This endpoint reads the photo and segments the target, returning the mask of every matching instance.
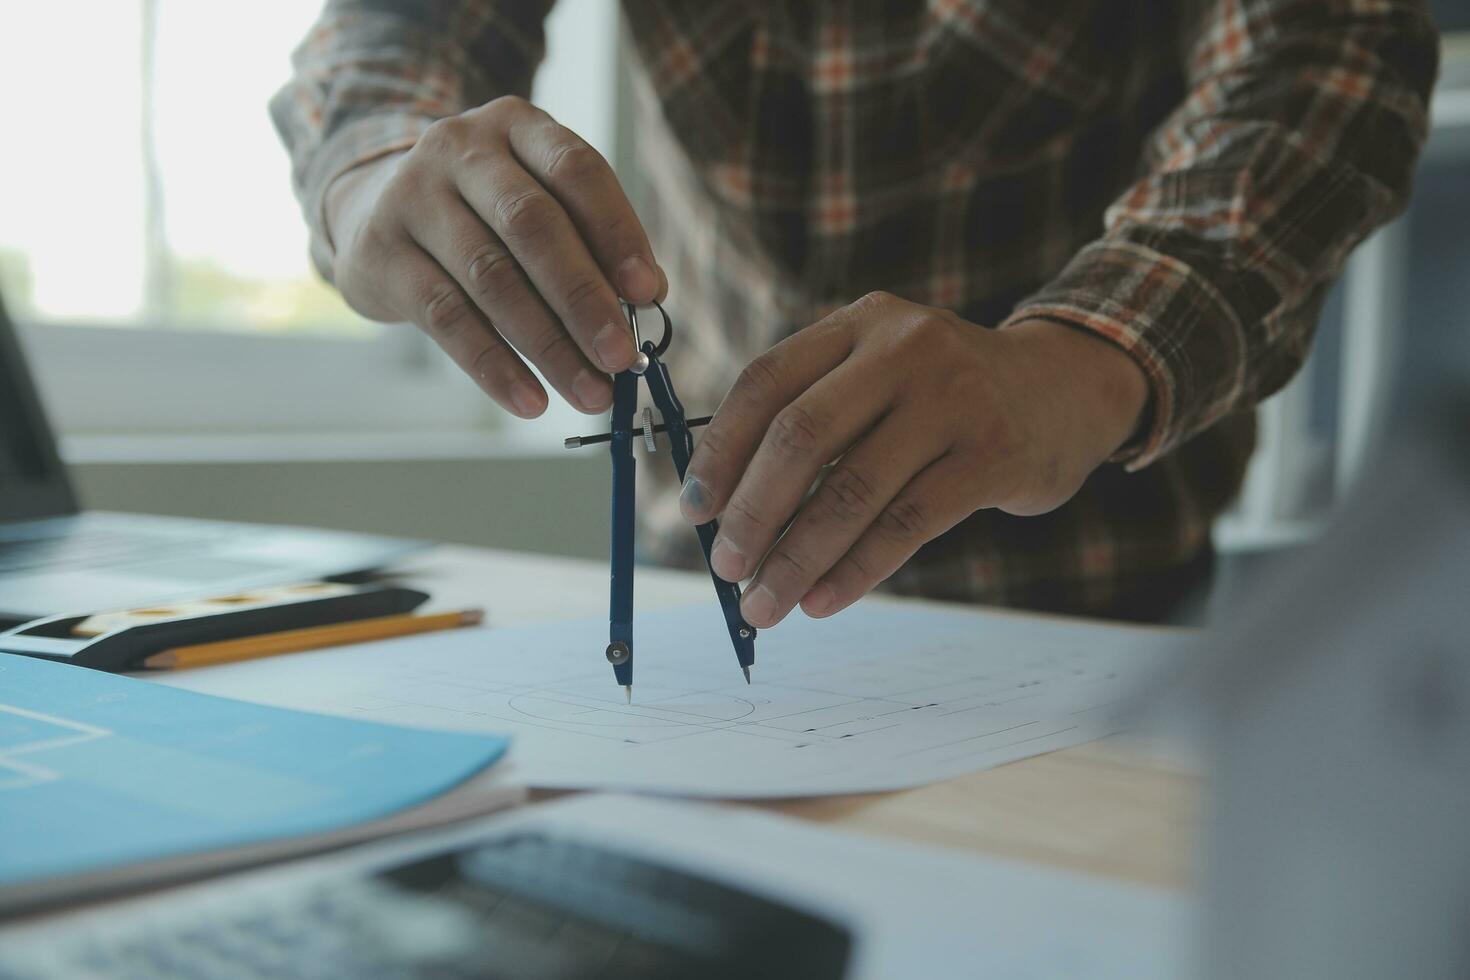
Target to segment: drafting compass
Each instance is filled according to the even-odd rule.
[[[693,448],[691,427],[708,423],[709,417],[688,420],[675,392],[667,369],[660,359],[671,342],[673,330],[669,316],[659,303],[654,303],[663,319],[663,335],[657,344],[640,339],[637,307],[623,303],[640,354],[633,367],[614,376],[614,395],[610,434],[566,438],[564,447],[570,449],[601,442],[609,442],[612,467],[611,522],[611,581],[609,642],[605,655],[630,704],[633,669],[633,609],[635,482],[634,437],[640,432],[645,451],[657,452],[656,434],[667,433],[670,451],[679,480],[683,482]],[[710,572],[740,668],[749,684],[756,632],[744,619],[739,610],[740,590],[738,584],[724,581],[711,568]],[[713,521],[695,527],[707,567],[718,523]],[[656,425],[650,407],[637,412],[638,381],[641,376],[663,421]]]

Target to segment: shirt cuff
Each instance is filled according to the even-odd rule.
[[[315,153],[301,183],[301,202],[311,232],[310,253],[315,266],[325,279],[332,281],[336,247],[330,238],[325,211],[327,193],[334,182],[346,172],[382,156],[412,147],[436,118],[428,115],[404,113],[381,113],[355,120],[333,133]]]
[[[1054,280],[1016,307],[1002,327],[1037,318],[1065,323],[1102,337],[1128,353],[1148,376],[1151,393],[1149,415],[1139,433],[1112,457],[1131,471],[1142,469],[1231,411],[1244,389],[1245,335],[1235,311],[1214,284],[1185,261],[1134,241],[1107,239],[1085,246]]]

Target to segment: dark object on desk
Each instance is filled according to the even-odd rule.
[[[169,600],[188,594],[216,593],[337,576],[377,567],[424,546],[422,542],[324,530],[157,516],[80,511],[12,325],[0,304],[0,621],[21,622],[80,608],[107,608]]]
[[[119,671],[139,668],[146,657],[172,648],[405,613],[419,607],[430,597],[425,593],[402,587],[310,584],[282,591],[280,599],[265,605],[232,605],[229,600],[249,598],[236,596],[188,604],[181,615],[126,624],[94,635],[79,635],[79,628],[90,621],[105,621],[104,617],[81,614],[49,617],[0,633],[0,652],[40,657],[102,670]]]
[[[182,916],[138,918],[134,927],[12,961],[0,950],[0,975],[33,977],[274,978],[315,977],[478,978],[501,980],[675,980],[837,980],[844,975],[852,944],[848,932],[833,923],[722,884],[592,846],[539,834],[517,833],[469,849],[413,860],[372,876],[318,876],[251,897],[203,903]]]
[[[616,682],[623,686],[630,703],[633,672],[633,612],[635,468],[631,442],[640,429],[646,451],[656,452],[656,432],[666,432],[678,478],[683,481],[694,447],[683,406],[675,393],[667,367],[660,360],[671,342],[673,331],[668,313],[657,302],[653,303],[663,318],[663,335],[657,343],[640,339],[637,310],[632,304],[623,303],[640,355],[636,365],[614,377],[614,402],[611,415],[611,432],[603,436],[572,437],[564,441],[566,449],[608,440],[612,462],[612,512],[610,625],[606,659],[613,666]],[[723,580],[710,567],[710,573],[740,668],[748,684],[753,663],[756,630],[745,621],[739,607],[740,586]],[[664,421],[655,426],[651,410],[644,408],[638,429],[634,425],[640,376],[647,383],[649,392]],[[718,522],[713,521],[695,527],[708,568]]]

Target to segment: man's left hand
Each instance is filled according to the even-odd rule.
[[[710,562],[716,574],[731,582],[755,575],[742,600],[742,613],[754,627],[774,626],[799,603],[808,616],[827,617],[855,601],[896,571],[918,548],[981,508],[997,508],[1014,515],[1037,515],[1060,506],[1077,491],[1086,477],[1134,434],[1148,397],[1146,375],[1121,348],[1082,330],[1042,320],[1027,320],[1000,331],[988,330],[946,312],[875,292],[790,337],[750,363],[729,392],[693,454],[679,504],[692,524],[721,519]],[[808,500],[808,492],[825,464],[837,462]]]

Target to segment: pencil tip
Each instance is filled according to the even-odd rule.
[[[745,679],[748,685],[751,683],[750,672],[750,668],[743,666],[742,669]]]
[[[623,688],[625,692],[626,702],[629,705],[631,705],[631,685],[624,685]]]

